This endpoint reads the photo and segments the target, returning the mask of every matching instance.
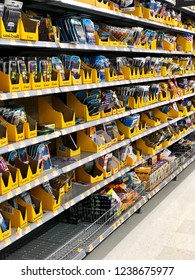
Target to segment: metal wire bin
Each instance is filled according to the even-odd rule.
[[[118,208],[119,210],[119,205],[120,204],[116,203],[107,211],[103,210],[101,210],[85,209],[84,208],[78,213],[78,211],[74,209],[76,207],[72,207],[71,213],[73,214],[73,218],[74,217],[80,218],[78,217],[83,214],[86,218],[86,220],[84,223],[80,222],[77,226],[79,231],[79,226],[80,224],[80,229],[82,228],[78,235],[77,235],[73,238],[67,243],[59,248],[59,249],[49,256],[46,258],[50,260],[63,259],[72,259],[72,256],[82,248],[84,248],[90,239],[93,239],[97,232],[99,232],[102,228],[107,226],[117,218]],[[96,220],[94,219],[98,217]],[[88,223],[90,222],[91,224]]]

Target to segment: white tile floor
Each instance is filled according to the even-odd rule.
[[[119,259],[124,260],[132,259],[136,260],[159,259],[175,260],[184,259],[188,260],[192,259],[195,260],[195,163],[193,163],[177,177],[177,181],[173,181],[168,185],[142,208],[142,213],[134,215],[129,219],[119,228],[86,257],[86,259],[113,260]]]

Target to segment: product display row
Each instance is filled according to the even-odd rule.
[[[194,73],[194,59],[191,57],[134,57],[130,58],[126,57],[116,57],[108,58],[102,55],[96,56],[81,57],[73,55],[59,55],[61,56],[45,57],[6,57],[0,59],[0,77],[2,80],[0,90],[4,92],[16,92],[28,90],[38,90],[48,88],[67,87],[65,86],[109,82],[145,78],[159,77],[161,76],[165,77],[173,75],[182,75]]]

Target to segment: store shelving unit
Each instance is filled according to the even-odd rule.
[[[136,212],[157,193],[191,163],[195,160],[195,155],[192,155],[189,159],[176,170],[175,170],[161,183],[113,221],[99,227],[95,224],[95,233],[91,232],[89,237],[89,230],[93,226],[77,228],[78,236],[69,232],[65,238],[61,238],[59,243],[45,241],[41,238],[33,239],[33,243],[28,245],[30,249],[35,246],[33,258],[42,259],[82,259],[130,217]],[[145,155],[142,160],[138,161],[134,166],[126,166],[121,169],[115,174],[97,183],[85,185],[74,183],[72,188],[63,198],[60,208],[54,211],[44,211],[43,217],[34,223],[30,223],[22,229],[12,229],[12,236],[0,242],[0,250],[5,248],[26,236],[37,229],[46,226],[48,220],[52,222],[53,218],[62,213],[85,198],[99,190],[119,177],[125,174],[154,155]],[[195,113],[192,111],[186,116],[173,119],[161,124],[157,127],[149,128],[144,132],[133,137],[119,142],[105,149],[98,153],[91,153],[81,152],[81,155],[74,157],[69,161],[59,164],[57,158],[53,158],[55,168],[44,173],[37,179],[15,189],[4,195],[0,195],[0,203],[5,201],[54,178],[62,174],[70,171],[102,156],[152,133],[179,121]],[[119,53],[134,54],[138,53],[166,55],[193,55],[193,53],[180,51],[146,50],[130,47],[116,47],[94,46],[47,42],[40,42],[0,39],[0,46],[5,47],[24,48],[30,50],[36,49],[56,51],[66,51],[99,52],[108,52],[116,55]],[[163,29],[173,32],[182,33],[186,31],[195,35],[194,31],[168,25],[140,18],[133,16],[99,8],[79,2],[65,0],[47,1],[47,9],[52,10],[55,6],[55,11],[57,12],[65,8],[78,12],[84,12],[90,15],[117,21],[124,22],[120,25],[132,24],[136,25],[149,26],[155,29]],[[81,90],[121,86],[152,82],[156,82],[175,78],[194,77],[195,73],[188,73],[181,75],[172,75],[164,77],[156,77],[135,79],[109,82],[44,89],[15,92],[0,93],[0,101],[6,101],[34,97],[54,95],[58,93],[66,93]],[[50,134],[20,141],[15,143],[10,143],[5,146],[0,148],[0,154],[45,141],[51,140],[70,133],[75,132],[100,124],[164,105],[187,98],[195,96],[195,91],[175,99],[159,102],[139,108],[128,110],[123,113],[114,115],[94,121],[87,122],[63,129],[59,129]],[[180,137],[171,142],[171,145],[195,131],[195,127],[192,127]],[[26,4],[32,7],[34,2],[42,9],[42,1],[37,0]],[[65,235],[69,229],[64,227],[59,233]],[[43,250],[36,256],[36,248],[40,246]],[[14,256],[20,258],[23,251],[22,249]],[[162,148],[155,153],[157,154],[165,148]],[[75,229],[75,225],[67,226]],[[59,223],[55,228],[62,227]],[[166,0],[171,5],[173,1]],[[28,258],[27,254],[22,256]]]

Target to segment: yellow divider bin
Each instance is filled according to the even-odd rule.
[[[78,78],[75,78],[71,73],[71,84],[74,85],[81,85],[82,83],[82,78],[80,74],[80,72]]]
[[[170,95],[170,91],[160,91],[159,94],[159,100],[162,101],[166,101],[171,99]]]
[[[122,66],[122,71],[125,79],[130,80],[132,77],[132,71],[129,67],[125,66]]]
[[[158,21],[159,18],[154,16],[151,14],[151,10],[148,8],[143,7],[143,18],[154,21]]]
[[[109,68],[105,68],[105,78],[106,82],[108,82],[117,81],[118,79],[118,78],[115,72],[113,72],[115,71]]]
[[[147,42],[143,44],[141,43],[136,45],[137,48],[140,48],[150,50],[156,50],[157,46],[156,40],[153,40],[150,45],[147,43],[149,42]],[[143,78],[146,76],[142,76]]]
[[[146,155],[152,155],[157,153],[159,149],[160,150],[162,148],[162,144],[155,146],[154,148],[147,146],[143,138],[139,139],[136,141],[136,145],[140,150],[141,148],[142,153]]]
[[[77,136],[77,143],[80,148],[82,152],[89,152],[96,153],[101,151],[105,148],[105,144],[101,144],[99,147],[88,135],[86,135],[84,131],[78,131]]]
[[[139,100],[139,107],[138,108],[144,107],[148,105],[149,105],[149,97],[145,98],[141,97],[137,100]]]
[[[134,131],[134,135],[138,135],[145,131],[146,131],[146,123],[144,121],[140,121],[138,126],[136,127],[135,127]]]
[[[104,111],[104,110],[100,112],[101,119],[102,118],[112,116],[113,112],[113,111],[111,107],[108,111]]]
[[[125,167],[126,165],[127,167],[127,161],[125,160],[126,161],[121,161],[121,162],[120,165],[121,163],[121,168]]]
[[[6,32],[5,26],[3,21],[1,16],[0,18],[0,38],[11,39],[15,40],[19,40],[20,38],[19,24],[18,24],[16,32]]]
[[[27,122],[24,122],[24,134],[26,139],[32,138],[37,136],[37,121],[34,120],[34,119],[27,115]]]
[[[0,173],[2,174],[0,177],[0,195],[3,195],[11,191],[11,173],[8,171],[7,171],[0,169]]]
[[[42,207],[42,201],[32,195],[31,194],[32,201],[35,206],[35,208],[34,209],[33,205],[29,204],[24,201],[18,196],[17,198],[18,204],[19,202],[22,206],[26,207],[27,211],[27,220],[32,223],[42,218],[43,214]]]
[[[97,31],[95,31],[95,37],[96,45],[101,46],[109,46],[109,38],[105,41],[103,41],[101,40]]]
[[[160,120],[155,119],[157,120],[151,119],[146,115],[148,114],[142,113],[141,114],[141,120],[144,121],[145,121],[146,125],[150,126],[151,127],[155,127],[160,125],[161,124]]]
[[[166,123],[167,121],[167,116],[168,118],[167,114],[164,113],[159,110],[158,108],[154,108],[153,111],[155,117],[161,120],[159,121],[162,123]]]
[[[117,163],[117,167],[114,167],[111,162],[111,171],[112,175],[117,174],[119,170],[118,164]]]
[[[163,76],[163,77],[168,75],[167,69],[166,66],[162,66],[161,69],[161,76]]]
[[[0,89],[1,91],[6,93],[7,92],[17,92],[22,90],[22,86],[21,88],[22,83],[22,79],[20,75],[18,74],[16,74],[16,78],[17,82],[16,84],[12,84],[11,80],[9,75],[2,72],[0,72],[0,78],[1,82],[0,85]]]
[[[59,192],[53,189],[54,196],[51,194],[45,191],[41,186],[38,186],[30,190],[30,193],[35,197],[41,201],[42,201],[42,206],[43,210],[54,211],[58,209],[60,207],[61,203],[61,197]]]
[[[175,51],[176,49],[176,44],[175,43],[171,43],[164,39],[162,41],[163,45],[163,49],[169,51]]]
[[[56,140],[56,154],[57,156],[68,157],[72,157],[76,156],[80,154],[80,147],[78,147],[78,148],[74,150],[69,148],[65,146],[64,146],[63,142],[62,137],[58,137]]]
[[[183,113],[180,111],[174,110],[176,109],[171,108],[171,110],[167,113],[168,117],[175,118],[183,116]]]
[[[29,156],[28,157],[30,169],[30,181],[33,180],[37,179],[41,174],[42,172],[42,166],[40,166],[40,163],[36,160],[35,160]]]
[[[119,121],[121,120],[116,120],[117,126],[120,132],[125,135],[125,138],[130,138],[134,136],[135,136],[135,129],[132,129],[131,131],[130,127],[125,126],[124,124]]]
[[[142,151],[136,147],[133,146],[133,152],[136,156],[137,157],[137,161],[143,160],[142,159]]]
[[[8,219],[3,215],[4,218],[9,226],[9,227],[4,233],[1,228],[0,226],[0,241],[7,239],[10,235],[11,237],[11,221]]]
[[[16,157],[15,164],[16,169],[17,167],[18,173],[18,185],[21,186],[25,184],[29,183],[29,182],[31,179],[31,174],[30,165],[23,162],[17,158]]]
[[[24,132],[24,127],[23,123],[19,123],[19,125],[17,126],[9,123],[5,120],[4,120],[2,116],[0,116],[0,120],[3,125],[7,127],[7,129],[8,141],[12,142],[16,142],[22,140],[24,140],[25,137]]]
[[[117,137],[118,141],[123,141],[125,138],[125,136],[122,132],[118,131],[117,131],[113,129],[114,132]]]
[[[106,2],[103,0],[96,0],[96,7],[107,9],[109,9],[108,1]]]
[[[53,69],[52,70],[50,85],[51,88],[55,88],[59,86],[59,82],[58,77],[59,77],[57,72]]]
[[[179,111],[181,111],[183,116],[189,115],[187,114],[189,113],[186,107],[182,107],[178,102],[177,104]]]
[[[100,164],[96,163],[97,168],[101,171],[102,171],[104,179],[105,178],[107,178],[111,176],[112,174],[112,170],[108,172],[103,168]]]
[[[32,73],[30,73],[30,81],[31,89],[34,90],[39,90],[43,88],[44,88],[42,78],[41,73],[38,73],[37,76],[37,81],[35,81],[35,80]]]
[[[120,42],[119,41],[111,40],[110,38],[108,39],[109,45],[109,46],[118,47],[120,46]]]
[[[8,144],[8,136],[6,124],[4,126],[1,122],[0,127],[0,147],[2,147]]]
[[[139,108],[141,102],[140,101],[140,97],[138,96],[136,101],[135,97],[131,96],[129,97],[128,98],[128,102],[127,106],[133,109]]]
[[[73,93],[68,93],[67,104],[69,108],[73,109],[76,115],[76,117],[83,119],[86,121],[90,121],[100,119],[100,113],[95,114],[91,116],[90,117],[89,112],[87,106],[83,104],[77,99]]]
[[[10,182],[11,190],[12,190],[18,187],[19,185],[19,174],[17,168],[14,167],[9,164],[7,164],[9,171],[11,175],[10,178]]]
[[[11,226],[14,227],[18,228],[19,227],[21,228],[27,225],[28,224],[27,217],[27,212],[26,207],[23,206],[18,203],[18,209],[15,208],[10,205],[9,203],[5,202],[4,202],[2,206],[2,212],[5,217],[11,221]]]
[[[39,119],[39,123],[42,124],[46,124],[55,123],[55,127],[58,128],[64,128],[75,125],[75,114],[73,110],[68,107],[58,98],[54,96],[52,96],[52,105],[49,104],[46,99],[42,97],[38,99]]]
[[[133,11],[126,11],[125,14],[128,14],[133,15],[138,17],[143,18],[143,7],[141,6],[136,6],[136,3],[135,6],[135,10]]]
[[[96,183],[103,180],[104,178],[103,172],[102,171],[98,169],[97,165],[95,163],[95,167],[94,169],[96,173],[97,171],[97,175],[95,176],[90,175],[84,170],[83,166],[80,167],[76,169],[76,180],[84,182],[95,183]]]
[[[92,82],[92,71],[89,69],[81,69],[81,73],[82,83],[85,84],[91,84]]]
[[[21,40],[34,41],[38,41],[39,39],[39,35],[38,30],[39,22],[37,21],[31,20],[23,11],[21,14],[21,19],[19,21],[19,26],[20,38]]]
[[[62,79],[62,76],[60,71],[54,70],[52,70],[57,72],[58,87],[59,86],[71,86],[72,84],[71,74],[70,70],[66,69],[64,69],[64,72],[65,80]]]
[[[193,52],[193,38],[192,41],[190,41],[184,38],[182,35],[178,34],[177,35],[177,45],[181,46],[181,50],[187,52]],[[187,30],[186,31],[187,33]]]
[[[158,102],[158,98],[157,95],[153,94],[150,94],[149,97],[148,102],[149,106],[151,104],[157,103]]]
[[[22,91],[31,90],[30,75],[28,72],[27,77],[28,75],[27,83],[24,83],[22,77],[20,80],[21,85],[21,89]]]

